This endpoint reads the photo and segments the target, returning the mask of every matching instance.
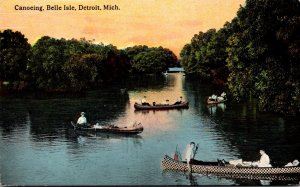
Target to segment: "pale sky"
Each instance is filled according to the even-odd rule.
[[[191,38],[200,31],[206,32],[210,28],[220,29],[226,21],[230,21],[234,18],[239,7],[245,3],[245,0],[0,0],[0,30],[10,29],[22,32],[32,45],[42,36],[48,36],[56,38],[77,39],[84,38],[107,44],[112,44],[120,48],[138,45],[146,45],[150,47],[155,47],[162,46],[171,50],[178,56],[182,48],[185,44],[190,42]],[[47,5],[73,5],[78,11],[55,11],[15,10],[15,5],[24,6],[43,6],[45,10]],[[102,9],[104,5],[116,5],[121,9],[113,11],[104,10],[98,11],[78,10],[78,5],[99,5]]]

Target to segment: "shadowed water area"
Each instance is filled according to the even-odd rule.
[[[259,159],[259,149],[264,149],[270,157],[272,162],[289,162],[295,159],[300,159],[299,126],[299,117],[283,117],[278,115],[259,113],[254,100],[241,104],[234,104],[228,103],[212,107],[206,106],[206,97],[214,93],[221,94],[222,90],[190,80],[181,74],[170,74],[166,77],[152,76],[136,78],[123,85],[116,85],[96,91],[90,91],[80,95],[55,95],[47,96],[36,93],[28,94],[21,96],[0,96],[0,163],[1,183],[9,185],[191,185],[259,185],[263,184],[272,185],[298,184],[300,181],[268,181],[232,179],[196,174],[190,176],[184,173],[163,171],[160,166],[160,162],[165,154],[172,156],[177,145],[182,153],[186,144],[192,141],[200,144],[196,159],[211,161],[222,159],[228,160],[233,159],[255,160]],[[71,128],[70,121],[76,121],[81,111],[85,111],[89,122],[97,122],[101,124],[113,124],[122,127],[137,121],[142,123],[145,131],[138,135],[130,136],[88,133],[77,133]],[[171,104],[180,96],[190,102],[189,109],[160,111],[135,111],[133,105],[137,101],[144,96],[148,96],[146,101],[159,103],[169,98]],[[127,87],[128,94],[121,93],[119,89]]]

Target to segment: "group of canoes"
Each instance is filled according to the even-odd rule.
[[[87,124],[86,119],[84,116],[85,112],[82,112],[81,115],[76,124],[72,122],[72,126],[77,130],[93,131],[98,132],[108,132],[117,133],[134,134],[138,134],[142,132],[143,128],[141,124],[139,122],[139,125],[133,124],[132,126],[120,127],[115,126],[111,125],[104,125],[100,126],[95,125]],[[162,103],[158,103],[154,102],[151,104],[146,101],[146,96],[144,96],[144,98],[139,100],[141,101],[139,102],[135,102],[133,107],[137,110],[162,110],[177,109],[181,109],[188,108],[189,106],[189,102],[187,101],[183,101],[181,95],[177,100],[177,101],[170,105],[169,100],[167,100]],[[216,104],[224,102],[227,100],[225,91],[219,96],[213,95],[208,98],[207,103],[210,104]],[[79,124],[84,124],[82,125],[77,125]]]
[[[88,124],[84,112],[81,112],[81,116],[78,118],[77,123],[71,122],[71,124],[74,128],[75,130],[80,131],[105,132],[123,134],[137,134],[142,133],[144,129],[141,123],[139,123],[135,122],[134,124],[127,126],[123,127],[119,127],[114,125],[106,125],[92,124]],[[146,100],[146,96],[144,96],[140,103],[135,102],[134,107],[137,110],[156,110],[169,109],[173,109],[188,108],[188,102],[184,101],[182,101],[182,97],[181,97],[173,104],[169,104],[167,99],[166,103],[156,104],[154,101],[152,106]]]
[[[272,166],[269,158],[264,151],[260,150],[261,156],[261,161],[253,162],[241,161],[243,159],[227,161],[223,160],[211,161],[204,161],[193,159],[196,153],[198,148],[192,141],[188,148],[184,160],[179,159],[177,152],[177,148],[173,159],[167,155],[162,159],[161,164],[163,170],[171,170],[194,173],[207,174],[213,174],[226,177],[235,178],[261,179],[274,180],[300,180],[300,170],[299,161],[295,160],[287,164],[276,165]],[[71,122],[72,126],[77,130],[101,132],[128,134],[140,134],[144,129],[141,123],[136,122],[131,125],[124,127],[120,127],[113,125],[100,125],[97,123],[93,125],[90,124],[80,125]],[[137,110],[152,110],[173,109],[188,108],[190,102],[186,101],[182,101],[182,96],[174,104],[169,104],[168,100],[164,103],[157,104],[154,102],[150,105],[146,100],[145,96],[139,103],[135,101],[134,108]],[[224,91],[220,96],[214,95],[210,96],[207,101],[207,104],[216,104],[225,102],[227,99],[226,94]],[[84,117],[84,113],[80,114]],[[79,117],[78,121],[80,121]]]

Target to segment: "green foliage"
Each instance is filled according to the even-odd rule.
[[[21,82],[26,81],[27,77],[27,72],[26,70],[30,53],[30,45],[27,40],[22,33],[18,32],[14,32],[11,30],[5,30],[2,32],[0,32],[0,88],[2,84],[5,80],[12,89],[20,89],[21,84]]]
[[[233,94],[234,98],[238,99],[243,98],[247,98],[251,95],[258,97],[260,109],[264,111],[274,111],[284,113],[294,113],[299,112],[299,101],[300,97],[297,86],[299,85],[299,71],[300,65],[299,61],[300,51],[300,40],[299,36],[300,30],[300,2],[295,0],[288,1],[280,0],[273,1],[265,0],[258,1],[254,0],[246,0],[246,7],[241,7],[237,14],[237,22],[233,23],[236,29],[228,39],[229,46],[227,49],[228,54],[227,63],[230,73],[228,80],[228,85]]]
[[[27,39],[19,32],[14,32],[10,30],[6,30],[0,33],[0,85],[19,87],[21,81],[29,83],[31,88],[35,88],[46,91],[70,91],[68,90],[78,91],[97,87],[110,82],[126,78],[129,72],[142,73],[156,73],[165,71],[167,67],[172,67],[177,63],[177,59],[173,52],[167,49],[161,47],[155,48],[149,48],[146,46],[136,46],[122,50],[118,50],[115,46],[111,45],[95,44],[94,41],[89,41],[83,38],[79,40],[73,39],[69,40],[63,39],[57,39],[46,36],[39,39],[32,48],[27,42]]]
[[[205,33],[201,32],[193,37],[190,44],[185,45],[181,52],[181,62],[187,74],[199,76],[201,80],[215,80],[212,82],[218,82],[217,80],[227,81],[227,85],[234,99],[239,101],[247,99],[252,96],[259,98],[259,106],[262,111],[274,111],[282,113],[290,113],[294,114],[300,112],[300,96],[299,92],[300,78],[300,4],[299,0],[246,0],[246,5],[238,10],[237,15],[231,22],[227,22],[222,29],[216,31],[213,29],[209,30]]]
[[[128,63],[126,59],[116,47],[112,45],[94,44],[90,41],[83,39],[79,40],[71,39],[73,40],[57,39],[45,36],[40,39],[37,42],[32,48],[32,59],[30,63],[30,68],[34,87],[47,91],[61,91],[70,90],[78,91],[99,86],[106,82],[113,81],[122,78],[127,75],[128,69]]]
[[[132,67],[131,72],[134,73],[160,73],[167,70],[168,67],[172,67],[177,66],[177,58],[173,52],[166,48],[158,47],[149,48],[146,46],[133,46],[135,47],[130,47],[125,49],[125,53],[126,53],[130,63]]]
[[[163,61],[161,54],[157,51],[152,51],[148,52],[142,52],[137,54],[133,59],[133,63],[132,67],[135,72],[144,73],[160,73],[166,70],[167,67],[166,64],[162,63]]]
[[[62,68],[65,62],[71,55],[65,51],[67,51],[66,46],[66,40],[60,40],[48,37],[49,36],[45,36],[40,39],[37,42],[32,48],[32,58],[30,62],[29,66],[31,73],[32,78],[34,86],[40,89],[55,91],[64,89],[64,81],[66,77],[62,70]]]
[[[227,77],[228,71],[226,66],[226,59],[227,55],[226,51],[227,41],[226,42],[228,33],[226,29],[221,29],[217,32],[215,29],[211,29],[204,33],[201,32],[193,37],[190,44],[185,45],[180,54],[181,58],[181,64],[185,71],[189,75],[196,76],[205,81],[212,81],[218,84],[223,84]]]
[[[64,65],[63,68],[63,72],[66,74],[68,83],[70,84],[66,84],[68,87],[68,89],[78,91],[89,88],[89,87],[93,85],[95,81],[98,74],[97,69],[97,64],[101,62],[100,59],[101,59],[100,55],[95,54],[91,54],[83,55],[85,54],[81,55],[75,55],[70,58]]]

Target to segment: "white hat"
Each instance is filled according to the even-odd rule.
[[[292,166],[298,166],[299,165],[299,161],[298,160],[294,160],[292,164],[294,165]]]

